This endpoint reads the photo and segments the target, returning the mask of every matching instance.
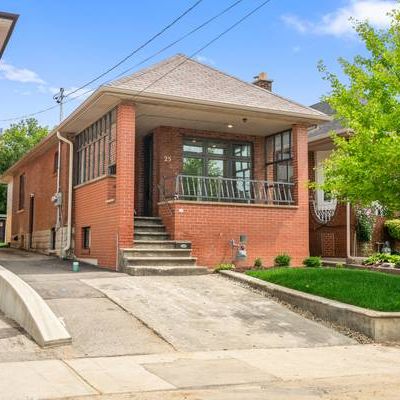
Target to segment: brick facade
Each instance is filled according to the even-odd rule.
[[[35,158],[25,163],[16,171],[13,177],[11,240],[11,246],[25,249],[29,249],[29,240],[30,200],[32,195],[34,199],[34,208],[33,223],[32,250],[46,253],[50,250],[51,230],[56,224],[56,208],[50,198],[55,194],[57,186],[57,174],[54,168],[54,161],[55,155],[58,150],[58,144],[56,143],[47,147],[45,152],[42,153]],[[66,222],[68,202],[68,187],[66,179],[61,179],[61,189],[63,193],[63,214],[64,228]],[[68,163],[69,151],[66,145],[62,143],[61,150],[61,170],[65,172],[68,168]],[[25,174],[25,188],[24,205],[23,209],[19,209],[19,193],[20,189],[19,180],[21,174]],[[61,229],[58,233],[56,251],[58,254],[61,246]]]

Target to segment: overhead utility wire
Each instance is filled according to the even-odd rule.
[[[173,26],[191,11],[199,5],[203,0],[197,0],[194,4],[187,9],[170,23],[166,26],[160,31],[154,35],[144,43],[138,47],[118,62],[99,75],[88,82],[82,85],[73,91],[65,95],[66,98],[90,85],[103,77],[120,66],[134,55],[152,42]]]

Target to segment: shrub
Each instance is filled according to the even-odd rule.
[[[261,269],[263,266],[263,262],[261,258],[256,258],[254,262],[254,268],[259,269]]]
[[[339,268],[343,268],[346,266],[342,263],[337,263],[335,266],[335,267],[341,269]]]
[[[321,257],[313,256],[312,256],[303,260],[303,265],[305,265],[307,267],[311,267],[315,268],[320,267],[322,266]]]
[[[358,241],[363,242],[369,242],[372,238],[374,223],[374,217],[370,209],[359,209],[356,212],[357,221],[356,219],[356,234]]]
[[[217,265],[214,270],[217,272],[219,271],[226,270],[233,270],[235,269],[235,265],[234,264],[226,263],[221,263]]]
[[[290,265],[291,258],[288,254],[284,253],[282,253],[275,257],[274,261],[275,265],[275,266],[282,267],[286,267]]]
[[[398,263],[400,268],[400,255],[391,254],[383,253],[375,253],[369,257],[365,260],[363,262],[364,265],[372,265],[381,263],[385,262],[394,263],[396,266]]]
[[[393,239],[400,240],[400,219],[390,219],[392,220],[387,220],[384,225],[385,225],[389,234]]]

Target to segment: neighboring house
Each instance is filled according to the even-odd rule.
[[[5,242],[6,228],[6,215],[2,214],[0,214],[0,243],[4,243]]]
[[[322,190],[318,189],[316,190],[310,190],[310,221],[309,225],[310,233],[310,254],[325,257],[329,257],[344,258],[348,256],[361,256],[360,245],[356,240],[355,229],[356,220],[353,209],[350,210],[350,248],[347,250],[347,236],[346,205],[337,203],[337,201]],[[332,132],[345,136],[350,134],[350,130],[342,126],[338,120],[332,119],[331,121],[323,123],[309,129],[309,143],[308,147],[309,167],[309,181],[321,184],[324,180],[323,170],[322,165],[325,159],[329,157],[334,148],[334,144],[331,136]],[[377,243],[383,242],[383,218],[378,218],[371,245],[373,250],[379,249]],[[333,117],[335,113],[327,102],[321,102],[311,106],[312,108],[322,112]]]
[[[129,263],[138,266],[193,264],[197,260],[197,266],[213,266],[222,262],[231,262],[240,256],[242,265],[253,265],[254,259],[261,256],[265,265],[272,265],[276,254],[287,252],[293,257],[293,265],[299,265],[308,254],[308,177],[307,144],[309,127],[330,120],[325,114],[282,97],[270,91],[271,83],[263,73],[252,85],[182,55],[177,55],[134,74],[100,87],[56,128],[63,139],[61,153],[57,153],[57,130],[53,132],[4,174],[2,180],[12,185],[12,246],[35,250],[74,253],[76,257],[110,268]],[[61,157],[60,181],[62,197],[55,196],[57,181],[57,159]],[[61,218],[57,224],[55,204],[59,204]],[[160,217],[165,227],[155,217]]]
[[[3,12],[0,11],[0,60],[2,57],[4,52],[13,31],[19,15]]]

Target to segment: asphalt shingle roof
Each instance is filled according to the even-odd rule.
[[[190,58],[184,55],[178,54],[161,62],[137,72],[132,75],[111,82],[108,86],[137,92],[144,91],[155,94],[177,97],[199,101],[209,101],[240,106],[256,107],[267,111],[292,112],[315,118],[324,117],[324,114],[317,110],[302,105],[249,83],[236,78]]]
[[[308,133],[309,139],[312,139],[316,137],[321,138],[329,137],[332,131],[338,132],[343,131],[344,127],[338,120],[334,119],[324,123],[319,124],[316,128],[311,129]],[[334,116],[335,112],[326,101],[323,101],[310,106],[314,109],[324,113],[325,115]]]

